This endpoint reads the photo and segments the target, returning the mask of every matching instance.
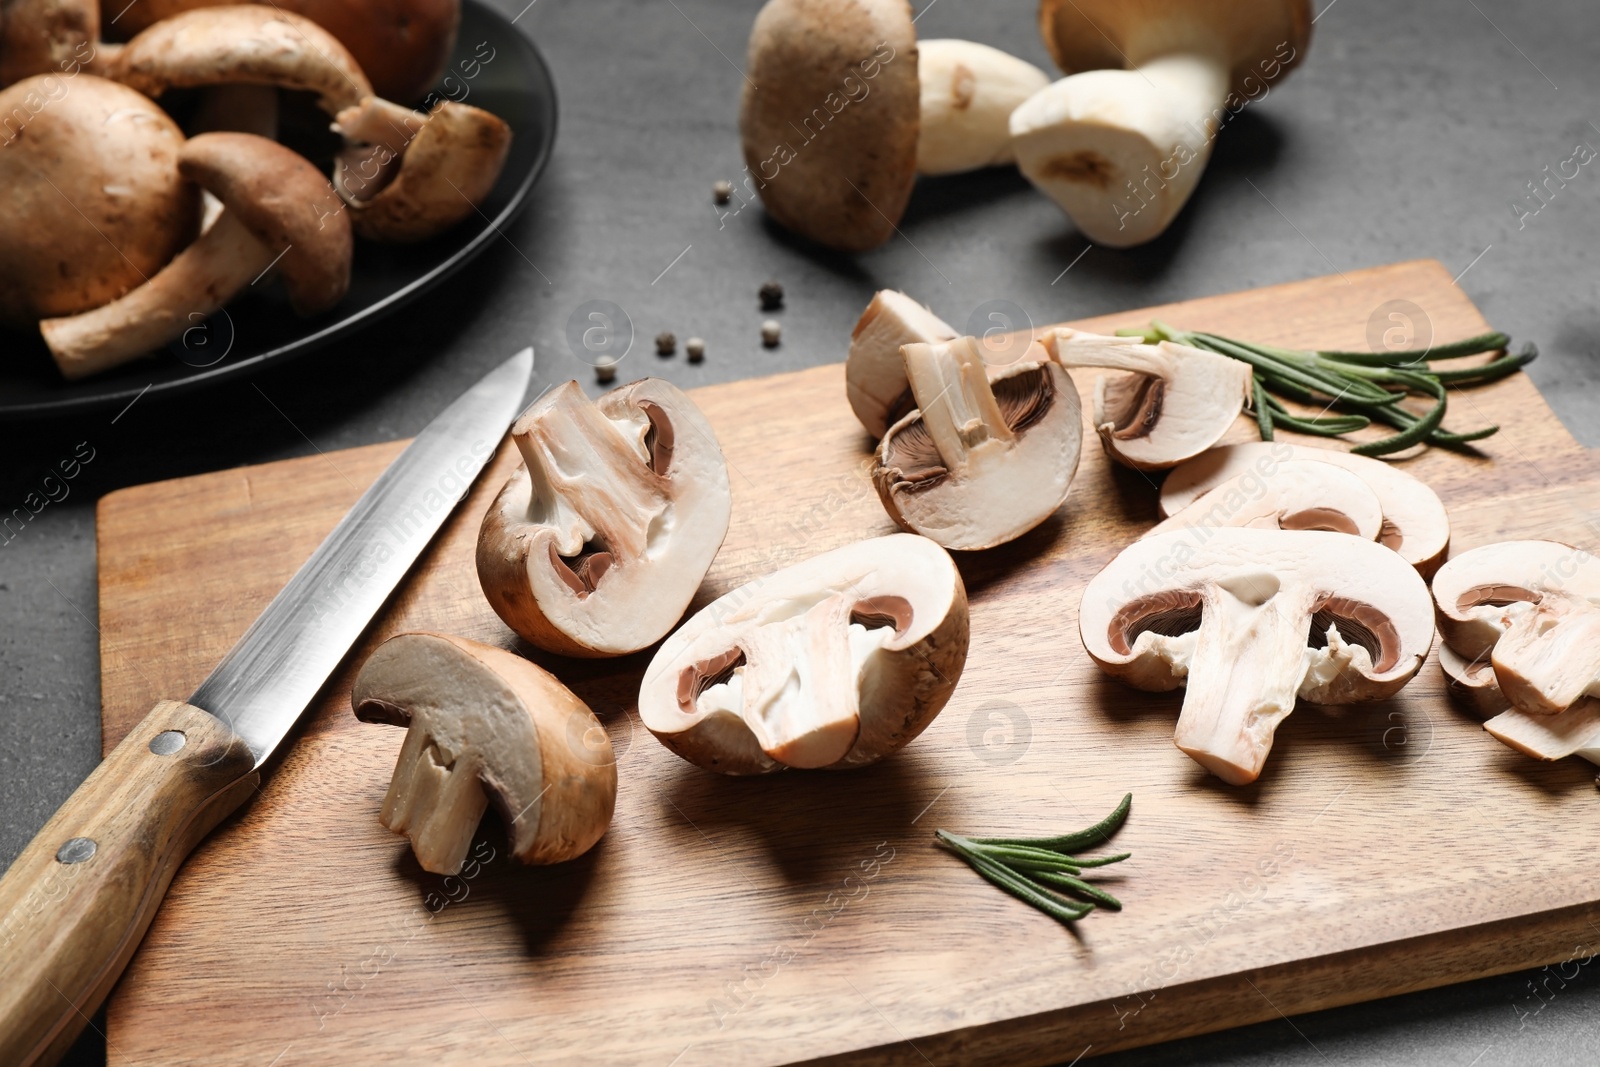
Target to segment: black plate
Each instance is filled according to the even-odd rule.
[[[501,15],[475,0],[465,0],[455,55],[437,91],[438,96],[483,107],[506,121],[514,131],[508,158],[499,182],[476,214],[435,239],[416,246],[387,246],[357,241],[350,292],[334,310],[309,320],[292,315],[279,287],[241,297],[169,350],[74,384],[62,380],[39,337],[0,331],[0,421],[75,413],[124,406],[143,393],[176,393],[247,376],[271,361],[302,355],[347,335],[430,289],[484,250],[518,213],[549,157],[558,121],[555,88],[548,66],[534,44]]]

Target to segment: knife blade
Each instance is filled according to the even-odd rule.
[[[69,1048],[132,957],[181,862],[206,834],[256,790],[262,768],[458,504],[520,410],[534,364],[528,348],[490,372],[430,423],[368,489],[185,703],[162,700],[93,771],[0,878],[0,1064],[54,1063]]]

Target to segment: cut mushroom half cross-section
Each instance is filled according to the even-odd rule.
[[[1564,712],[1586,697],[1600,697],[1600,562],[1589,552],[1553,540],[1508,541],[1474,549],[1450,560],[1435,574],[1433,588],[1440,628],[1451,649],[1469,660],[1490,659],[1498,686],[1512,706],[1526,713],[1549,715]]]
[[[606,833],[616,805],[617,775],[610,739],[590,709],[548,672],[508,651],[458,637],[410,632],[386,640],[365,661],[354,683],[350,702],[357,719],[408,728],[379,817],[385,827],[409,837],[421,868],[440,875],[460,872],[481,817],[492,802],[501,816],[513,855],[524,864],[550,864],[572,859],[589,850]]]
[[[1280,723],[1293,711],[1297,698],[1326,705],[1391,697],[1415,675],[1433,643],[1432,605],[1425,582],[1402,558],[1377,543],[1331,532],[1218,528],[1198,547],[1185,530],[1142,539],[1121,553],[1086,586],[1080,608],[1081,637],[1089,654],[1107,673],[1145,691],[1186,690],[1174,741],[1182,751],[1229,784],[1247,784],[1260,776]]]
[[[900,350],[917,407],[888,429],[879,448],[872,478],[885,507],[899,525],[953,550],[985,549],[1013,540],[1047,519],[1066,498],[1081,455],[1082,425],[1077,392],[1066,372],[1052,362],[1019,362],[999,370],[992,381],[977,340],[961,337],[947,343],[906,345]]]
[[[858,542],[818,555],[737,588],[700,610],[660,647],[647,669],[638,697],[641,722],[674,753],[701,767],[729,775],[761,774],[786,768],[849,768],[871,763],[900,749],[923,731],[949,700],[965,664],[969,634],[965,588],[950,555],[932,541],[915,535],[897,534]]]
[[[1348,534],[1375,542],[1383,530],[1383,511],[1376,493],[1357,475],[1331,464],[1287,459],[1276,466],[1274,477],[1268,480],[1252,469],[1226,480],[1158,524],[1146,536],[1159,535],[1175,529],[1204,530],[1217,527],[1247,527],[1295,530],[1321,530]]]
[[[1375,492],[1384,513],[1379,541],[1401,555],[1425,577],[1431,576],[1443,561],[1449,545],[1450,523],[1447,511],[1437,494],[1426,484],[1392,463],[1343,451],[1278,442],[1243,442],[1214,448],[1170,471],[1159,496],[1161,513],[1167,517],[1183,511],[1230,480],[1254,476],[1271,485],[1283,478],[1282,468],[1288,463],[1316,462],[1334,465],[1360,477]]]
[[[931,344],[955,340],[960,334],[931,311],[902,292],[883,289],[875,294],[853,329],[845,370],[847,397],[854,414],[875,441],[880,440],[890,425],[904,416],[916,404],[912,398],[900,349],[905,345],[919,343]]]
[[[1094,395],[1094,422],[1107,453],[1124,465],[1146,471],[1170,468],[1214,446],[1233,425],[1251,392],[1251,368],[1240,361],[1169,342],[1151,345],[1129,338],[1094,334],[1069,328],[1056,328],[1040,338],[1046,353],[1066,369],[1097,368],[1130,372],[1097,379]]]
[[[726,535],[732,507],[727,468],[714,432],[692,400],[664,379],[642,379],[591,402],[574,380],[550,390],[518,418],[510,433],[524,460],[484,516],[477,548],[477,570],[489,604],[513,630],[536,646],[562,654],[590,657],[617,656],[642,649],[660,639],[683,616]]]

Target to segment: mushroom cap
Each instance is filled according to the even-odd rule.
[[[107,67],[108,76],[152,97],[159,97],[168,89],[220,84],[259,84],[315,92],[323,109],[332,114],[373,94],[372,86],[349,50],[334,36],[309,18],[271,6],[237,4],[188,10],[157,23],[133,37]]]
[[[1144,690],[1163,691],[1183,684],[1186,665],[1176,662],[1170,640],[1198,629],[1208,587],[1232,588],[1260,603],[1279,597],[1300,597],[1316,638],[1336,624],[1344,641],[1365,649],[1366,656],[1337,661],[1312,655],[1299,696],[1319,704],[1389,697],[1416,673],[1430,649],[1435,631],[1426,582],[1403,559],[1383,546],[1340,533],[1220,527],[1173,530],[1134,542],[1100,571],[1084,590],[1080,610],[1080,631],[1087,653],[1108,673]],[[1318,676],[1324,665],[1333,673]]]
[[[936,343],[955,339],[959,333],[928,309],[903,293],[888,289],[876,292],[854,327],[845,368],[847,398],[860,423],[875,440],[882,438],[891,423],[899,420],[914,406],[900,352],[901,346],[914,343]]]
[[[1100,69],[1123,69],[1153,55],[1199,48],[1220,54],[1231,69],[1234,92],[1246,92],[1245,78],[1263,76],[1259,64],[1277,59],[1281,67],[1274,80],[1283,78],[1301,59],[1309,47],[1312,23],[1311,0],[1041,0],[1039,19],[1043,40],[1057,66],[1068,74]],[[1285,45],[1292,50],[1287,58],[1278,53]]]
[[[1450,520],[1442,502],[1432,488],[1394,464],[1344,451],[1278,442],[1250,442],[1216,447],[1172,469],[1161,489],[1160,512],[1167,517],[1190,506],[1198,498],[1230,479],[1253,472],[1270,481],[1286,461],[1314,461],[1333,464],[1361,477],[1378,497],[1385,518],[1379,541],[1401,555],[1425,577],[1434,574],[1449,548]]]
[[[47,74],[73,76],[92,65],[100,42],[100,13],[98,0],[8,0],[0,5],[0,88],[29,77]]]
[[[410,732],[385,807],[385,825],[411,836],[418,851],[430,817],[444,814],[453,790],[477,784],[500,812],[514,856],[524,863],[548,865],[586,853],[605,833],[614,812],[618,776],[609,737],[588,706],[549,673],[513,653],[463,638],[431,633],[403,633],[384,642],[366,659],[352,687],[351,704],[357,719],[408,727]],[[454,874],[470,842],[470,833],[454,858]]]
[[[510,478],[485,515],[476,551],[480,583],[492,607],[513,630],[535,645],[562,654],[589,657],[614,656],[636,651],[657,641],[683,616],[725,537],[732,509],[726,464],[712,427],[690,398],[664,379],[645,378],[608,393],[591,405],[574,380],[549,391],[521,415],[510,431],[528,461]]]
[[[492,113],[464,104],[444,100],[428,114],[391,169],[383,168],[375,193],[358,188],[362,168],[368,166],[366,157],[356,160],[341,152],[334,169],[334,186],[349,207],[354,231],[366,239],[395,243],[417,242],[435,236],[474,213],[493,188],[503,169],[512,137],[509,125]],[[356,107],[339,112],[334,128],[354,125],[362,108],[383,106],[370,97]]]
[[[86,73],[67,80],[53,74],[29,78],[0,91],[0,185],[7,208],[0,220],[0,322],[29,327],[39,319],[72,315],[109,303],[151,277],[193,238],[199,220],[199,196],[179,175],[177,161],[185,137],[175,123],[149,99],[125,87]]]
[[[1332,464],[1288,459],[1279,464],[1271,480],[1250,469],[1224,481],[1154,527],[1146,537],[1181,528],[1242,527],[1299,530],[1325,530],[1353,535],[1368,541],[1376,541],[1383,529],[1383,512],[1377,495],[1358,475]]]
[[[1251,387],[1251,367],[1237,360],[1170,342],[1152,346],[1121,337],[1108,337],[1061,327],[1041,339],[1048,354],[1065,368],[1098,367],[1132,372],[1097,379],[1094,397],[1094,422],[1107,453],[1126,466],[1148,471],[1174,467],[1213,446],[1232,426],[1243,409]]]
[[[380,97],[410,103],[422,97],[440,77],[453,50],[460,16],[460,0],[250,0],[309,18],[328,30],[348,48]],[[239,0],[145,0],[127,7],[126,0],[105,0],[105,18],[117,18],[117,26],[128,34],[137,34],[153,24],[194,8],[234,5]]]
[[[326,178],[303,157],[274,141],[250,133],[220,132],[199,135],[185,143],[179,157],[179,169],[184,177],[216,196],[271,252],[282,255],[274,267],[285,283],[293,308],[303,316],[326,310],[343,298],[349,286],[353,248],[349,220]]]
[[[734,589],[697,612],[659,648],[646,671],[639,694],[640,719],[671,751],[703,768],[733,775],[766,773],[787,767],[842,768],[869,764],[903,747],[922,732],[948,701],[965,663],[969,636],[966,593],[950,554],[925,537],[897,534],[861,541],[815,556]]]
[[[1002,368],[989,381],[1001,415],[1015,436],[1010,442],[989,441],[971,450],[961,465],[946,462],[925,424],[925,412],[915,408],[887,431],[878,450],[872,479],[888,512],[902,528],[954,550],[981,550],[1014,540],[1043,522],[1065,501],[1080,460],[1083,428],[1078,393],[1066,371],[1051,361],[1027,361]]]
[[[909,199],[916,175],[920,98],[915,35],[908,0],[769,0],[756,17],[749,41],[740,122],[744,158],[768,213],[784,227],[822,245],[846,252],[874,248],[892,235]]]

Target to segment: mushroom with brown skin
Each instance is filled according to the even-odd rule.
[[[1145,471],[1171,468],[1214,446],[1233,425],[1251,392],[1251,367],[1237,360],[1170,342],[1149,345],[1130,338],[1094,334],[1066,327],[1048,331],[1040,341],[1050,357],[1066,368],[1098,368],[1129,372],[1118,376],[1097,378],[1094,396],[1094,422],[1108,455],[1127,466]]]
[[[1216,447],[1172,470],[1161,488],[1160,507],[1162,515],[1173,515],[1213,492],[1226,481],[1253,473],[1266,482],[1276,481],[1285,462],[1316,462],[1334,465],[1360,477],[1377,495],[1384,517],[1379,540],[1405,558],[1426,578],[1437,570],[1448,550],[1451,529],[1448,514],[1438,495],[1426,484],[1392,463],[1343,451],[1275,441],[1242,443]]]
[[[951,697],[965,663],[969,634],[965,588],[950,555],[926,537],[897,534],[858,542],[812,557],[735,589],[698,611],[659,648],[646,671],[639,694],[640,719],[672,752],[701,767],[729,775],[762,774],[789,767],[841,769],[869,764],[902,748],[924,730]]]
[[[1376,493],[1357,475],[1331,464],[1288,459],[1277,465],[1271,480],[1252,470],[1234,476],[1156,525],[1146,536],[1154,536],[1178,529],[1208,530],[1219,527],[1247,527],[1269,529],[1318,530],[1344,533],[1375,542],[1383,530],[1383,511]]]
[[[1077,392],[1066,372],[1050,361],[1021,361],[998,370],[991,380],[979,343],[971,337],[946,342],[906,345],[900,350],[917,407],[888,429],[878,449],[872,478],[888,513],[904,529],[928,537],[948,549],[978,550],[1012,541],[1047,519],[1065,500],[1080,460],[1082,425]]]
[[[0,88],[37,75],[72,77],[84,72],[100,73],[106,61],[118,46],[102,43],[99,0],[0,0]]]
[[[1080,632],[1087,651],[1105,672],[1145,691],[1186,690],[1174,741],[1181,750],[1229,784],[1247,784],[1260,776],[1279,724],[1293,711],[1297,697],[1315,703],[1340,704],[1391,697],[1417,673],[1433,642],[1432,602],[1425,582],[1410,565],[1384,546],[1335,532],[1217,528],[1198,546],[1187,529],[1141,539],[1120,554],[1085,587],[1080,607]]]
[[[596,657],[624,655],[655,643],[683,616],[726,535],[732,507],[727,469],[713,430],[690,398],[665,380],[646,378],[589,401],[574,380],[554,388],[534,402],[515,422],[510,433],[524,460],[484,516],[476,551],[480,584],[491,606],[514,631],[536,646],[565,655]]]
[[[71,317],[45,319],[39,328],[63,375],[73,380],[140,357],[176,339],[214,313],[271,269],[284,281],[292,308],[304,316],[326,311],[344,297],[350,282],[352,241],[349,224],[327,180],[304,158],[271,140],[245,133],[209,133],[188,140],[177,155],[181,176],[218,198],[223,210],[204,233],[144,283],[111,302]]]
[[[493,802],[501,817],[513,856],[526,864],[555,864],[585,854],[607,831],[616,805],[617,775],[610,739],[588,706],[549,673],[513,653],[459,637],[427,633],[403,633],[384,642],[365,660],[352,688],[351,705],[358,720],[406,727],[407,732],[379,817],[384,827],[408,837],[422,869],[445,875],[459,873],[483,814]]]
[[[331,33],[349,50],[379,96],[404,103],[419,100],[441,76],[454,46],[460,15],[460,0],[250,0],[311,19]],[[106,0],[102,11],[126,34],[137,34],[156,23],[199,7],[236,6],[239,0],[145,0],[129,5],[126,0]]]
[[[1046,74],[1022,60],[974,42],[942,40],[917,43],[910,7],[904,0],[769,0],[755,20],[749,40],[740,126],[745,161],[768,212],[784,227],[827,247],[854,252],[876,247],[894,233],[918,173],[943,174],[1010,162],[1008,117],[1012,108],[1049,82]]]
[[[1162,234],[1196,187],[1224,118],[1267,91],[1294,67],[1308,48],[1312,21],[1309,0],[1041,0],[1040,21],[1044,39],[1059,68],[1071,75],[1039,91],[1013,111],[1009,123],[1019,166],[1025,176],[1060,205],[1092,242],[1113,247],[1130,247]]]
[[[1567,711],[1586,697],[1600,697],[1600,561],[1587,551],[1554,541],[1528,540],[1485,545],[1449,560],[1434,577],[1433,590],[1441,632],[1453,651],[1470,660],[1490,659],[1499,689],[1514,707],[1529,714],[1551,715]]]
[[[108,70],[111,76],[155,98],[176,87],[239,85],[271,86],[313,92],[348,144],[335,166],[334,186],[350,209],[357,234],[378,241],[415,242],[434,236],[473,214],[499,179],[509,147],[511,129],[503,120],[479,108],[446,99],[426,114],[379,99],[352,54],[330,33],[309,18],[267,6],[237,5],[193,9],[151,26],[130,40]]]
[[[115,300],[153,276],[193,239],[199,220],[199,197],[177,168],[185,136],[167,114],[145,97],[121,85],[83,73],[69,82],[50,74],[29,78],[0,91],[0,189],[4,190],[6,210],[0,217],[0,324],[31,329],[42,318],[76,315]]]

